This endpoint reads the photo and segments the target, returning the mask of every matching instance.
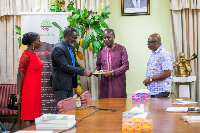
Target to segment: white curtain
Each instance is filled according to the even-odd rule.
[[[198,39],[200,36],[200,0],[170,0],[170,25],[171,43],[172,51],[173,61],[178,60],[178,55],[180,52],[184,52],[186,56],[186,58],[189,58],[193,53],[200,54],[200,47]],[[190,85],[191,98],[194,100],[200,101],[199,82],[200,84],[199,75],[199,70],[200,68],[198,64],[199,64],[200,59],[199,58],[190,62],[192,69],[192,73],[189,75],[196,76],[197,78],[196,82],[192,82]],[[178,92],[178,86],[176,86],[176,90],[174,90],[177,94]]]
[[[0,47],[1,45],[0,54],[0,84],[15,84],[17,83],[16,79],[18,63],[18,57],[19,47],[17,39],[15,32],[16,32],[14,26],[16,23],[17,25],[17,16],[10,15],[8,16],[1,16],[0,19]]]
[[[17,83],[16,79],[19,57],[20,59],[20,51],[18,47],[18,44],[16,32],[14,26],[16,24],[20,25],[21,21],[20,12],[49,12],[49,5],[50,0],[0,0],[0,47],[1,45],[0,54],[0,84],[15,84]],[[99,78],[97,78],[93,76],[90,78],[84,76],[84,77],[81,78],[81,83],[83,91],[89,90],[91,93],[93,100],[93,101],[98,99],[99,97]],[[92,10],[92,14],[96,13],[98,10],[99,5],[102,1],[102,8],[110,4],[109,0],[75,0],[75,7],[80,9],[83,10],[85,6],[88,10]],[[85,68],[90,70],[94,72],[96,64],[96,59],[94,54],[88,50],[83,50],[82,48],[82,52],[84,53],[84,60],[82,61],[78,60],[84,65]],[[73,0],[65,0],[65,6],[64,6],[66,9],[67,5]],[[110,27],[110,20],[106,20],[106,21]]]
[[[49,7],[48,4],[50,0],[0,0],[0,8],[1,6],[0,12],[0,16],[9,15],[20,15],[20,12],[47,12],[49,11]]]

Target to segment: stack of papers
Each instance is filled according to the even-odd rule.
[[[57,130],[62,129],[68,129],[72,127],[76,124],[75,115],[71,115],[55,114],[46,114],[42,115],[42,116],[35,119],[36,129],[59,129]]]
[[[176,98],[177,102],[173,102],[172,104],[182,104],[182,105],[186,104],[199,103],[197,102],[185,101],[181,101],[184,99],[177,99]]]
[[[166,111],[169,112],[188,112],[188,107],[168,107]]]
[[[149,93],[151,92],[147,89],[140,89],[135,92],[137,93]]]
[[[53,133],[53,131],[16,131],[18,132],[14,132],[17,133]]]
[[[183,101],[179,102],[175,102],[171,104],[183,104],[181,105],[188,104],[197,103],[199,102],[194,102],[186,101]]]
[[[183,120],[189,123],[200,123],[200,116],[183,116]]]

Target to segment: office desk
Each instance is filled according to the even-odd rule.
[[[141,104],[145,104],[145,111],[149,111],[151,112],[151,116],[153,120],[153,133],[199,133],[200,131],[200,124],[198,123],[193,123],[191,124],[183,121],[182,119],[182,115],[200,115],[200,113],[170,113],[166,112],[167,107],[199,107],[199,105],[195,103],[196,104],[181,105],[177,105],[171,104],[175,99],[179,99],[177,97],[175,98],[153,98],[152,97],[151,102],[132,102],[132,98],[112,98],[100,99],[89,104],[88,105],[97,107],[102,108],[114,109],[118,110],[117,112],[113,112],[101,110],[97,112],[91,116],[83,120],[73,129],[66,132],[75,133],[73,132],[80,133],[127,133],[132,131],[122,131],[122,112],[130,110],[133,107],[137,105],[139,106]],[[72,114],[76,115],[76,119],[77,121],[95,111],[94,109],[88,108],[84,110],[73,110],[66,113],[67,114]],[[35,125],[25,129],[26,130],[36,130],[36,129]],[[183,98],[183,100],[188,101],[193,101],[189,98]],[[59,131],[54,131],[57,132]]]

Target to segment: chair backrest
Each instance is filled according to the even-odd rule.
[[[65,99],[61,101],[60,101],[57,103],[58,111],[59,114],[64,113],[68,111],[73,110],[76,106],[77,108],[76,100],[72,97]]]
[[[17,84],[0,84],[0,108],[7,108],[9,101],[10,94],[17,94]]]
[[[89,91],[88,91],[84,92],[84,93],[80,95],[81,105],[85,105],[92,102],[92,98]]]

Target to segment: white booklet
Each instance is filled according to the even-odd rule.
[[[169,112],[188,112],[188,107],[168,107],[166,111]]]
[[[104,73],[101,69],[100,71],[97,71],[92,74],[94,75],[98,75],[105,74],[105,71]]]
[[[44,131],[18,131],[14,133],[53,133],[53,131],[46,131],[42,130]]]

